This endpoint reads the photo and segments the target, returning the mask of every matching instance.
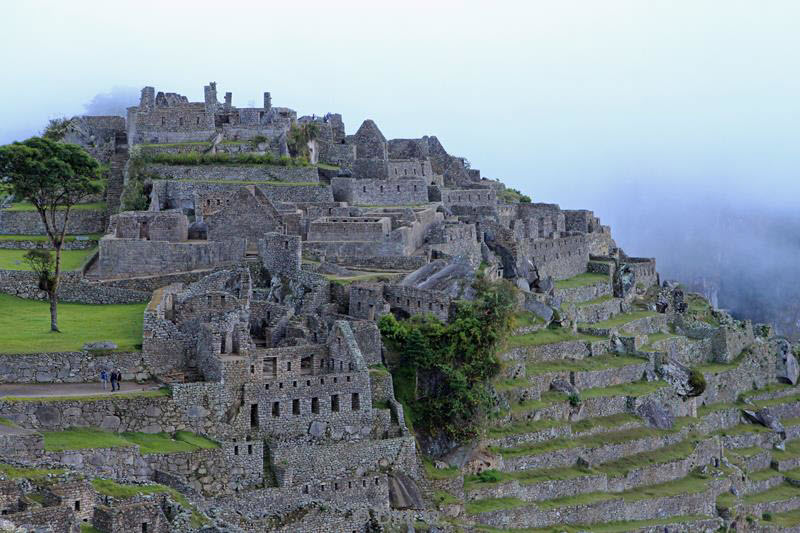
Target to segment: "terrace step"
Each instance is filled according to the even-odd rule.
[[[628,313],[620,314],[610,319],[592,324],[582,323],[578,323],[578,332],[589,335],[604,336],[620,333],[626,334],[647,335],[667,331],[667,325],[666,315],[657,313],[650,311],[635,311]]]
[[[770,488],[764,491],[747,495],[742,498],[741,510],[746,513],[757,517],[761,517],[766,513],[782,513],[800,509],[800,487],[785,481],[784,483]]]
[[[606,295],[598,298],[577,304],[574,308],[576,316],[576,320],[581,323],[587,323],[591,324],[611,319],[616,316],[622,314],[622,304],[623,300],[620,298],[616,298],[610,295]]]
[[[643,486],[632,490],[614,494],[602,492],[583,493],[577,496],[541,501],[533,504],[514,498],[506,498],[469,502],[465,509],[478,523],[493,527],[506,527],[510,523],[516,527],[540,528],[556,525],[588,526],[606,523],[611,518],[620,522],[658,520],[667,523],[673,517],[694,516],[697,521],[716,514],[715,503],[716,495],[730,488],[730,480],[692,474],[683,478],[665,483]]]

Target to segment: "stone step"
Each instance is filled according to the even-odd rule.
[[[554,288],[554,295],[558,298],[567,303],[581,303],[605,296],[609,295],[613,295],[613,290],[610,276],[596,273],[585,273],[570,279],[557,281]]]
[[[771,468],[767,468],[759,471],[748,472],[745,487],[743,493],[747,495],[766,491],[784,483],[785,479],[784,474]]]
[[[786,482],[779,485],[774,486],[764,491],[746,495],[742,498],[740,510],[746,513],[758,517],[763,517],[765,513],[781,513],[800,509],[800,487]]]
[[[616,316],[622,314],[622,304],[623,300],[610,295],[606,295],[595,299],[580,303],[574,306],[575,320],[581,323],[589,323],[591,324],[611,319]]]
[[[575,422],[565,422],[549,419],[512,424],[508,424],[488,429],[484,443],[488,446],[499,448],[510,448],[530,443],[535,443],[558,438],[577,438],[607,432],[636,429],[645,427],[644,421],[633,415],[626,413],[616,415],[586,419]]]

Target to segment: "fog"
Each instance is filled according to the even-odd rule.
[[[144,84],[202,101],[202,86],[213,79],[221,92],[232,91],[234,106],[260,101],[263,90],[272,91],[274,105],[292,107],[302,114],[341,112],[350,133],[366,118],[374,119],[388,138],[436,134],[449,152],[466,157],[488,177],[500,179],[542,201],[594,210],[612,229],[618,244],[631,254],[657,257],[662,276],[705,286],[720,304],[742,316],[778,322],[786,333],[797,332],[800,316],[795,278],[798,262],[798,117],[800,113],[799,3],[788,1],[759,2],[727,0],[645,1],[405,2],[388,7],[372,2],[114,2],[45,2],[37,0],[5,6],[0,21],[0,57],[6,74],[0,88],[0,144],[38,133],[50,118],[90,112],[116,113]]]

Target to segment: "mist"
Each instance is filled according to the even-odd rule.
[[[119,17],[109,18],[109,3],[97,1],[63,3],[34,0],[6,6],[0,24],[0,57],[9,75],[0,86],[0,144],[41,132],[48,119],[85,113],[120,114],[145,84],[202,102],[202,85],[217,80],[219,92],[233,91],[233,105],[244,106],[270,90],[275,105],[291,107],[301,114],[342,113],[349,134],[366,118],[374,119],[388,139],[436,134],[449,153],[466,157],[487,177],[499,179],[541,201],[559,203],[563,208],[592,208],[611,229],[618,244],[631,255],[655,256],[663,279],[675,279],[702,291],[739,316],[775,323],[786,334],[798,335],[800,315],[797,284],[800,188],[798,151],[800,104],[800,33],[795,30],[800,11],[798,2],[614,0],[595,2],[498,1],[493,3],[409,0],[398,10],[363,1],[290,3],[120,1],[112,7]]]

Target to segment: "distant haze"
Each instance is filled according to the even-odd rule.
[[[539,200],[592,209],[612,226],[618,243],[630,253],[658,257],[661,272],[668,277],[703,278],[718,287],[719,304],[746,313],[765,305],[800,329],[796,281],[800,243],[798,158],[800,107],[800,31],[800,3],[787,1],[640,1],[405,2],[386,8],[376,2],[138,2],[14,2],[4,7],[0,25],[0,54],[5,75],[0,86],[0,144],[40,132],[49,118],[91,112],[114,113],[145,84],[201,101],[203,84],[217,80],[220,93],[232,90],[234,106],[260,101],[264,90],[272,91],[274,105],[292,107],[302,114],[341,112],[350,133],[366,118],[374,119],[388,138],[436,134],[450,153],[465,156],[488,177],[500,179]]]

